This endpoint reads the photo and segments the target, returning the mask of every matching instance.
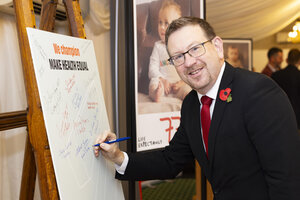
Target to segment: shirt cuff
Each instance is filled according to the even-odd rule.
[[[122,175],[124,175],[126,168],[128,164],[129,158],[126,152],[123,152],[124,156],[124,158],[123,162],[120,166],[116,164],[115,163],[115,168],[118,173]]]

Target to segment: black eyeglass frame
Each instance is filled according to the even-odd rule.
[[[175,55],[169,58],[168,61],[169,62],[176,67],[181,66],[183,63],[184,65],[185,59],[185,54],[187,54],[187,53],[192,57],[197,58],[195,57],[199,57],[205,54],[206,52],[206,50],[204,44],[205,44],[212,41],[215,38],[212,38],[204,42],[198,44],[192,47],[186,51],[186,52]],[[202,45],[200,46],[202,46],[204,50],[203,53],[197,56],[194,56],[190,54],[190,51],[194,48],[198,46]],[[173,59],[175,56],[179,56],[177,55],[182,55],[184,59],[184,62],[179,65],[175,65],[173,61]]]

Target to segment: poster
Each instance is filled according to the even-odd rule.
[[[163,93],[158,99],[152,87],[157,88],[157,74],[161,72],[163,78],[168,81],[170,85],[174,85],[180,81],[174,66],[170,66],[167,61],[169,57],[166,51],[159,51],[163,48],[164,42],[164,33],[170,21],[163,19],[175,19],[181,16],[194,16],[204,18],[204,0],[176,0],[172,1],[158,0],[135,0],[133,5],[134,11],[134,26],[135,72],[134,76],[135,82],[134,94],[135,92],[136,116],[136,151],[143,151],[157,149],[167,146],[169,142],[176,132],[180,122],[180,112],[182,101],[187,93],[192,89],[188,86],[181,94],[174,92],[171,88],[169,94]],[[158,71],[153,68],[157,64]],[[160,56],[160,58],[155,59],[155,55]]]

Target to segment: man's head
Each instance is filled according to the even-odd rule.
[[[297,66],[300,65],[300,51],[297,49],[291,49],[288,54],[287,62],[288,64]]]
[[[170,56],[170,59],[174,64],[181,79],[201,94],[206,94],[212,87],[216,81],[223,63],[224,63],[223,44],[221,38],[216,35],[213,29],[205,20],[193,17],[182,17],[172,22],[168,28],[166,34],[166,43],[168,52]]]
[[[281,64],[283,61],[283,53],[281,49],[276,47],[272,47],[274,48],[269,49],[267,56],[268,56],[269,64],[273,65],[271,66],[278,68],[276,69],[280,69]]]
[[[165,41],[167,46],[169,36],[174,32],[183,27],[190,25],[197,25],[201,27],[201,28],[205,33],[208,39],[209,38],[214,38],[216,35],[212,27],[204,20],[199,18],[193,17],[181,17],[180,19],[173,22],[171,27],[170,25],[168,28],[165,37],[166,37]]]

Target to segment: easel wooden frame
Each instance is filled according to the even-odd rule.
[[[195,161],[195,176],[196,182],[195,186],[196,190],[196,194],[193,196],[193,200],[213,200],[213,194],[212,189],[210,184],[206,178],[203,174],[203,173],[200,166],[196,160]]]
[[[54,170],[46,132],[37,84],[35,77],[32,59],[26,29],[26,27],[36,28],[35,18],[33,8],[33,4],[32,0],[14,0],[14,5],[16,16],[19,43],[23,69],[23,74],[25,82],[28,107],[27,111],[19,111],[0,114],[0,131],[26,126],[27,125],[28,131],[28,135],[25,148],[23,168],[20,195],[20,200],[32,200],[34,196],[34,192],[36,176],[36,172],[38,172],[39,184],[41,197],[43,200],[54,199],[59,199]],[[83,21],[80,9],[79,0],[64,0],[64,4],[67,12],[69,27],[72,36],[82,38],[86,38]],[[49,31],[54,31],[56,9],[58,0],[43,0],[40,24],[39,29]]]

